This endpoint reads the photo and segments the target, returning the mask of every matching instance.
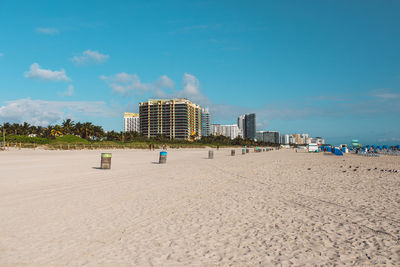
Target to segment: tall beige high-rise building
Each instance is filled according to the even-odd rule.
[[[301,139],[301,135],[299,134],[293,134],[293,138],[294,138],[296,144],[302,144],[303,143]]]
[[[201,138],[201,107],[186,99],[150,99],[146,102],[140,102],[139,104],[140,130],[143,135],[150,137],[155,137],[158,135],[164,135],[168,138],[173,139],[180,139],[189,140]]]

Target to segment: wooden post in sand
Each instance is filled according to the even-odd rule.
[[[102,153],[101,156],[101,169],[110,169],[111,167],[111,163],[112,153]]]
[[[208,153],[208,159],[213,159],[213,155],[214,155],[212,150],[209,150]]]
[[[231,156],[235,156],[235,150],[231,150]]]

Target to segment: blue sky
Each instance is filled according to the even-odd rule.
[[[365,143],[400,144],[400,29],[400,1],[149,1],[22,1],[0,0],[0,121],[21,122],[44,125],[59,122],[68,117],[78,121],[91,121],[108,129],[121,130],[123,111],[137,111],[139,102],[151,97],[186,97],[211,109],[213,123],[236,123],[237,116],[243,113],[256,112],[258,130],[277,130],[283,133],[309,133],[313,136],[322,136],[332,143],[348,143],[354,137]]]

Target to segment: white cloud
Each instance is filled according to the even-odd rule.
[[[160,88],[174,88],[175,85],[172,79],[171,79],[167,76],[166,75],[162,75],[158,80],[156,85]]]
[[[189,95],[198,95],[200,92],[199,88],[200,84],[197,78],[193,75],[186,73],[185,72],[183,79],[183,93]]]
[[[24,77],[31,79],[38,79],[52,81],[71,81],[71,80],[66,74],[64,68],[59,71],[54,71],[47,69],[41,69],[38,63],[34,63],[30,66],[30,70],[24,73]]]
[[[392,89],[388,88],[382,88],[384,89],[379,89],[371,91],[370,94],[375,97],[384,100],[390,100],[398,98],[400,98],[400,93],[394,92]]]
[[[74,93],[74,87],[73,85],[69,85],[66,91],[60,93],[61,96],[72,96]]]
[[[206,96],[201,93],[199,80],[193,75],[186,72],[183,76],[182,84],[183,88],[179,90],[174,89],[175,85],[174,81],[164,74],[155,82],[151,83],[142,83],[138,75],[136,74],[130,74],[123,72],[112,76],[100,76],[100,79],[106,82],[112,88],[113,92],[117,93],[123,96],[126,96],[132,93],[140,95],[146,92],[150,97],[161,98],[187,98],[201,105],[207,106],[211,104]]]
[[[191,100],[201,105],[205,106],[209,106],[212,104],[211,103],[207,97],[201,93],[200,84],[199,80],[193,75],[188,73],[184,73],[183,79],[182,81],[183,89],[177,92],[177,96],[182,98],[186,98]]]
[[[100,76],[100,79],[106,82],[112,89],[116,93],[123,95],[127,95],[131,92],[141,93],[146,92],[151,92],[156,94],[159,96],[164,95],[163,88],[174,88],[174,82],[170,78],[165,75],[161,76],[155,83],[142,83],[138,75],[136,74],[130,74],[123,72],[117,74],[113,76]]]
[[[109,55],[99,53],[98,51],[87,50],[83,52],[81,56],[74,56],[71,60],[77,64],[78,65],[96,64],[100,64],[105,62],[109,59]]]
[[[55,35],[59,33],[59,30],[55,28],[44,28],[38,27],[40,28],[36,28],[36,32],[41,34],[50,35]]]
[[[100,117],[114,116],[116,115],[113,109],[108,108],[104,102],[100,101],[97,102],[93,101],[56,101],[34,100],[28,99],[20,99],[6,102],[6,104],[0,107],[0,122],[27,122],[34,125],[40,125],[44,126],[58,122],[72,114],[79,115],[84,115]]]

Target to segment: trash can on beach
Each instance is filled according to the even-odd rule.
[[[167,152],[165,151],[161,151],[160,153],[159,160],[159,164],[165,164],[167,159]]]
[[[249,149],[247,147],[246,152],[247,153],[249,153]]]
[[[213,159],[213,152],[214,151],[210,150],[208,152],[208,157],[209,159]]]
[[[111,167],[111,163],[112,153],[101,153],[101,169],[110,169]]]
[[[235,156],[235,150],[231,150],[231,156]]]

